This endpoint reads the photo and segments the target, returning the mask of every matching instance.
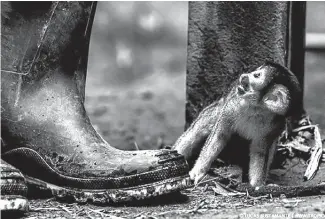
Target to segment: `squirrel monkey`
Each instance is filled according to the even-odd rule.
[[[213,162],[227,145],[232,136],[237,135],[250,142],[249,149],[248,177],[250,185],[254,187],[263,185],[265,183],[269,169],[276,151],[276,144],[278,137],[283,130],[287,119],[299,113],[302,91],[299,83],[296,77],[291,71],[277,63],[268,61],[252,72],[240,75],[239,79],[234,82],[229,93],[222,98],[203,109],[197,118],[175,143],[173,147],[189,161],[199,148],[200,153],[190,173],[191,178],[196,185],[205,175]]]

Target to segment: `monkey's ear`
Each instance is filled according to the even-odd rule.
[[[264,106],[272,112],[273,112],[280,115],[285,115],[288,110],[290,102],[290,98],[289,91],[285,86],[281,85],[274,85],[265,95],[263,98],[263,102]]]

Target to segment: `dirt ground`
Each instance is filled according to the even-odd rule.
[[[325,200],[323,196],[316,196],[293,198],[289,199],[285,197],[273,198],[268,196],[264,197],[253,198],[245,195],[238,197],[229,197],[215,196],[211,190],[203,191],[203,188],[198,188],[194,191],[188,190],[183,192],[183,194],[173,194],[168,196],[156,198],[145,203],[138,203],[138,205],[120,206],[102,206],[70,204],[59,203],[50,199],[43,201],[32,200],[30,212],[24,216],[29,219],[36,218],[108,218],[116,219],[121,218],[215,218],[268,218],[325,218],[325,210],[324,212]]]
[[[112,146],[125,150],[135,150],[135,143],[142,149],[152,149],[171,144],[179,137],[183,130],[185,122],[185,85],[186,39],[181,39],[177,45],[169,45],[161,47],[153,47],[149,56],[144,55],[144,60],[151,58],[153,63],[159,54],[159,63],[155,66],[146,66],[131,70],[132,73],[145,69],[147,73],[135,74],[130,78],[124,79],[129,71],[125,66],[122,73],[115,72],[116,67],[108,53],[114,53],[114,48],[99,41],[104,37],[96,33],[105,24],[98,22],[94,26],[94,35],[91,46],[89,68],[86,91],[86,108],[93,124],[98,131]],[[216,196],[211,187],[204,186],[153,199],[128,205],[113,206],[79,205],[75,203],[62,203],[52,199],[30,201],[30,211],[24,215],[1,215],[5,218],[21,217],[30,219],[35,218],[227,218],[325,218],[325,196],[298,197],[294,198],[264,196],[253,198],[246,194],[234,197]],[[316,51],[312,52],[308,51],[306,55],[305,98],[305,107],[314,122],[319,125],[325,137],[325,52]],[[156,8],[163,8],[170,16],[181,21],[185,20],[174,15],[185,13],[183,17],[187,17],[186,8],[178,11],[157,2]],[[186,36],[186,23],[179,22],[177,27],[180,33]],[[103,5],[99,5],[95,21],[106,14],[99,12],[107,10]],[[138,54],[144,54],[142,50],[138,50]],[[168,68],[159,68],[167,64]],[[138,49],[137,45],[132,48]],[[169,49],[166,54],[165,48]]]

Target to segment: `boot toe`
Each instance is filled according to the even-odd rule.
[[[69,162],[62,158],[60,164],[53,165],[54,161],[49,159],[46,155],[41,154],[30,148],[19,148],[7,152],[3,154],[3,158],[10,163],[21,170],[27,176],[42,181],[42,183],[49,183],[57,186],[88,190],[109,189],[124,189],[137,186],[141,186],[165,180],[179,177],[184,178],[188,178],[188,166],[184,157],[180,155],[175,151],[165,150],[127,151],[112,150],[111,156],[106,158],[100,153],[96,160],[85,157],[79,158],[68,158]],[[97,163],[95,166],[95,160]]]

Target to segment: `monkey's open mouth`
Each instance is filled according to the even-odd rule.
[[[246,93],[246,91],[240,84],[237,88],[237,90],[238,94],[242,95]]]

